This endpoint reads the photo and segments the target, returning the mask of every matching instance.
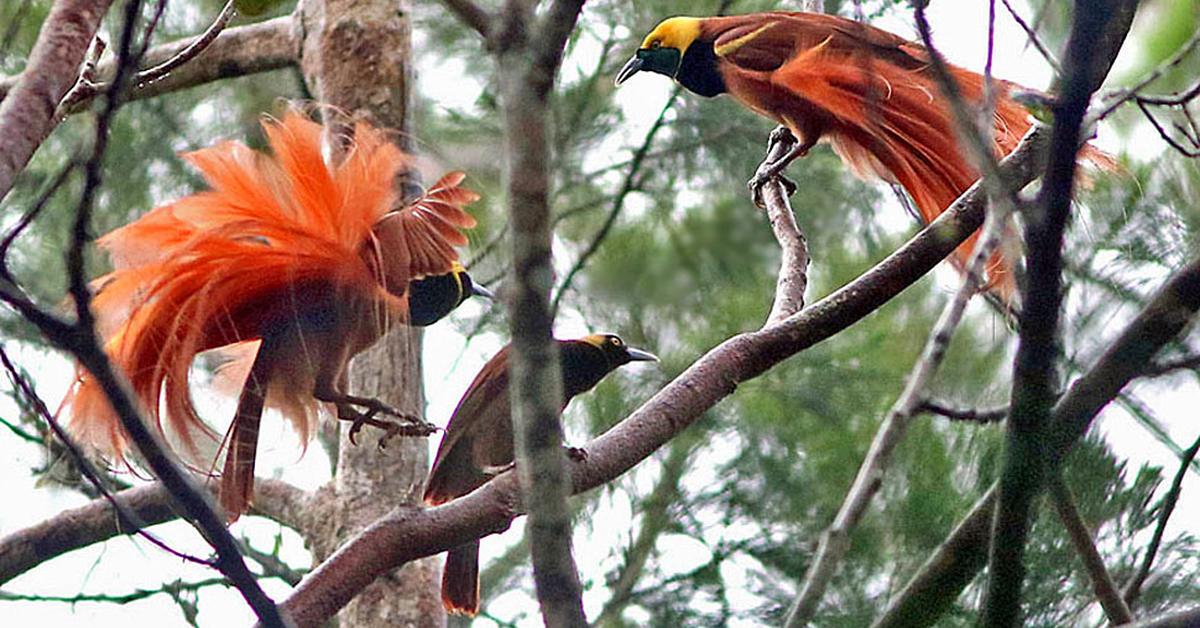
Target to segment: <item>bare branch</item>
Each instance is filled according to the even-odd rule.
[[[1157,523],[1150,542],[1138,570],[1125,587],[1123,593],[1124,602],[1131,607],[1135,605],[1141,593],[1142,587],[1151,572],[1152,567],[1165,533],[1166,526],[1176,507],[1188,469],[1200,451],[1200,436],[1184,453],[1180,459],[1180,464],[1169,489],[1162,499]]]
[[[145,70],[138,72],[134,81],[138,86],[158,81],[177,68],[189,62],[211,45],[224,29],[235,13],[233,0],[228,0],[212,24],[178,53],[165,61]]]
[[[1200,259],[1196,259],[1174,274],[1085,374],[1074,382],[1055,406],[1051,427],[1045,437],[1050,469],[1054,470],[1080,437],[1087,432],[1093,420],[1146,366],[1157,352],[1186,328],[1200,308]],[[994,484],[937,551],[923,565],[875,623],[876,628],[892,628],[931,625],[953,602],[984,565],[997,492]]]
[[[291,16],[284,16],[262,22],[225,29],[203,50],[203,54],[151,83],[134,85],[123,97],[127,101],[146,99],[218,80],[290,67],[296,64],[298,43],[295,33],[295,22]],[[191,37],[151,47],[144,55],[147,64],[161,65],[178,56],[198,39]],[[16,77],[0,78],[0,100],[4,99],[23,74]],[[96,75],[112,77],[116,63],[108,61],[98,64]],[[88,101],[84,100],[73,107],[69,113],[80,110]]]
[[[1011,5],[1009,0],[1001,0],[1006,9],[1014,21],[1025,31],[1028,40],[1039,52],[1051,67],[1056,74],[1061,72],[1061,67],[1058,61],[1041,40],[1035,29],[1030,26]]]
[[[767,319],[767,325],[775,324],[799,312],[804,306],[808,279],[807,270],[810,261],[806,236],[798,226],[784,186],[777,178],[763,186],[762,195],[773,232],[781,247],[781,260],[778,275],[774,302]]]
[[[641,145],[634,151],[620,189],[613,199],[610,211],[600,228],[559,284],[552,302],[552,311],[557,312],[562,299],[571,288],[574,280],[607,237],[624,207],[626,198],[634,189],[644,161],[652,146],[655,137],[666,122],[666,115],[681,93],[681,88],[676,86],[643,139]]]
[[[116,537],[135,533],[137,528],[122,520],[119,512],[114,509],[113,501],[119,503],[142,528],[172,521],[179,517],[170,496],[160,482],[123,490],[112,495],[112,501],[106,498],[96,499],[82,506],[60,512],[51,518],[0,538],[0,585],[50,559],[71,551]],[[309,496],[306,492],[279,480],[257,478],[255,488],[255,512],[297,530],[290,522],[299,519],[295,514],[303,512]]]
[[[54,115],[58,104],[75,82],[84,54],[112,0],[62,0],[54,4],[40,32],[24,72],[11,90],[11,96],[0,102],[0,201],[8,194],[17,176],[57,123]]]
[[[982,625],[989,627],[1017,626],[1021,619],[1020,594],[1025,577],[1024,550],[1033,504],[1042,487],[1048,460],[1044,432],[1049,428],[1059,385],[1056,369],[1061,358],[1059,321],[1062,302],[1062,241],[1070,215],[1082,126],[1092,92],[1098,89],[1108,70],[1109,60],[1095,51],[1105,47],[1104,36],[1116,28],[1122,42],[1138,0],[1127,0],[1123,3],[1077,2],[1056,105],[1050,156],[1037,203],[1026,212],[1027,278],[1019,323],[1017,352],[1014,365],[1011,404],[989,562],[988,579]]]
[[[1075,505],[1075,501],[1061,474],[1057,473],[1049,478],[1049,487],[1052,500],[1062,522],[1086,570],[1098,600],[1104,610],[1108,620],[1114,625],[1126,624],[1133,621],[1133,617],[1128,606],[1122,598],[1092,540],[1092,534],[1087,528]]]
[[[869,314],[930,271],[983,223],[983,193],[976,184],[945,212],[886,259],[848,285],[781,322],[758,331],[736,336],[714,348],[617,426],[587,445],[588,460],[572,467],[575,493],[608,483],[642,461],[725,397],[740,383],[752,379],[787,358],[839,332]],[[521,499],[516,478],[506,473],[474,492],[442,506],[425,510],[397,509],[349,541],[305,579],[282,606],[299,627],[318,626],[348,602],[366,583],[408,561],[440,552],[487,534],[503,531],[520,512]],[[1046,133],[1034,132],[1001,164],[1006,184],[1018,188],[1030,182],[1046,147]]]
[[[985,424],[1002,422],[1010,412],[1008,407],[978,409],[973,408],[967,409],[953,407],[947,404],[938,401],[926,399],[918,405],[917,411],[926,412],[945,417],[954,421]]]
[[[516,464],[525,494],[539,496],[527,504],[530,516],[525,530],[529,538],[536,590],[544,621],[549,626],[587,626],[581,599],[582,589],[571,549],[572,516],[567,501],[571,488],[562,441],[562,377],[552,333],[554,312],[548,301],[553,282],[551,263],[550,158],[548,135],[549,95],[557,75],[566,43],[582,7],[582,0],[556,0],[537,24],[531,6],[508,1],[495,43],[505,124],[507,166],[505,179],[512,236],[511,292],[509,314],[512,345],[510,372]]]
[[[443,4],[465,24],[477,32],[487,40],[494,18],[471,0],[443,0]]]

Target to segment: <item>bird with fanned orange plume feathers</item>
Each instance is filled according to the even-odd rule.
[[[468,243],[462,231],[476,222],[463,208],[479,197],[461,186],[463,172],[448,173],[415,201],[401,206],[395,180],[412,159],[388,140],[385,133],[362,122],[335,164],[323,158],[322,126],[291,109],[280,118],[263,120],[270,156],[230,140],[184,156],[204,177],[211,188],[160,207],[99,239],[99,245],[110,254],[115,270],[97,280],[93,308],[111,360],[124,372],[148,419],[195,461],[200,454],[197,437],[221,439],[199,416],[191,396],[189,372],[198,353],[222,348],[235,357],[226,371],[242,377],[236,412],[228,436],[218,499],[232,522],[250,505],[260,419],[266,407],[279,409],[306,441],[323,407],[352,422],[351,438],[363,425],[379,426],[393,433],[427,435],[431,427],[372,398],[347,393],[347,363],[395,324],[429,325],[475,294],[483,294],[458,263],[455,247]],[[84,441],[117,460],[123,460],[131,443],[100,388],[84,372],[67,398],[69,428]],[[380,413],[401,418],[402,424],[379,419]]]
[[[688,90],[710,98],[726,92],[744,106],[787,127],[799,142],[788,155],[767,167],[764,175],[778,174],[792,159],[803,156],[820,141],[826,141],[856,174],[880,178],[905,188],[926,224],[937,217],[978,178],[978,173],[960,149],[950,108],[935,79],[927,50],[921,45],[869,25],[832,15],[792,12],[773,12],[711,18],[675,17],[663,21],[646,36],[641,47],[617,75],[618,86],[641,70],[667,75]],[[992,148],[997,157],[1009,154],[1032,125],[1027,111],[1012,98],[1013,84],[996,80]],[[1012,263],[997,252],[989,262],[988,285],[1010,304],[1016,294]],[[980,74],[950,65],[949,70],[963,97],[972,104],[983,101],[984,79]],[[969,258],[977,236],[973,236],[956,250],[953,260],[961,269]],[[1107,157],[1091,148],[1085,155],[1100,166],[1112,166]],[[756,175],[752,183],[768,177]]]

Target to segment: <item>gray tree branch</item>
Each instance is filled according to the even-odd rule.
[[[0,102],[0,201],[6,196],[19,174],[56,124],[55,114],[58,104],[75,82],[86,51],[110,5],[110,0],[63,0],[55,3],[40,31],[25,70],[11,89],[10,95]]]
[[[65,510],[42,522],[0,538],[0,585],[52,558],[117,536],[134,534],[135,530],[121,523],[110,500],[96,499],[80,507]],[[301,529],[302,515],[309,496],[305,491],[279,480],[258,478],[255,487],[255,513],[297,530]],[[180,518],[161,482],[127,489],[114,494],[114,498],[120,502],[144,525],[153,526]]]
[[[293,18],[289,15],[261,22],[225,29],[203,50],[203,54],[151,82],[132,86],[123,96],[126,101],[146,99],[218,80],[289,67],[296,64],[299,43]],[[181,53],[196,41],[196,36],[150,47],[144,57],[144,64],[157,66],[180,57]],[[25,74],[0,78],[0,101],[3,101]],[[111,80],[116,64],[111,59],[97,64],[96,73],[99,80]],[[71,112],[78,111],[97,94],[93,92],[89,98],[77,103]]]
[[[1011,405],[993,531],[982,625],[1001,628],[1019,625],[1021,614],[1020,595],[1025,576],[1024,551],[1033,505],[1044,483],[1047,458],[1045,431],[1051,426],[1051,416],[1059,388],[1057,370],[1061,362],[1060,313],[1062,305],[1063,239],[1070,217],[1082,127],[1092,93],[1100,87],[1111,61],[1095,51],[1120,47],[1138,0],[1094,0],[1077,2],[1056,99],[1050,154],[1038,200],[1025,215],[1026,281],[1022,291],[1022,311],[1018,323],[1018,345],[1014,363]],[[1121,36],[1114,42],[1104,42],[1104,36],[1115,29]]]
[[[550,186],[549,97],[561,63],[564,47],[582,8],[582,0],[556,0],[538,21],[531,7],[508,2],[496,47],[505,124],[507,167],[505,177],[512,237],[511,294],[508,305],[512,344],[511,381],[516,463],[524,494],[539,496],[526,504],[529,514],[527,526],[536,592],[546,626],[587,626],[581,601],[582,589],[571,548],[572,516],[567,500],[571,487],[563,449],[561,372],[552,334],[554,316],[549,299],[552,287]]]
[[[1105,612],[1107,619],[1114,625],[1121,625],[1131,622],[1133,618],[1129,608],[1118,591],[1093,541],[1093,536],[1078,511],[1073,495],[1060,474],[1055,474],[1049,478],[1050,495],[1056,510],[1084,566],[1098,600]]]
[[[1178,271],[1160,288],[1136,317],[1122,331],[1091,369],[1075,381],[1055,406],[1045,438],[1048,470],[1055,470],[1102,409],[1114,399],[1129,382],[1140,375],[1159,350],[1178,336],[1191,322],[1200,306],[1200,259],[1196,259]],[[990,523],[994,515],[997,486],[993,485],[933,555],[927,560],[874,624],[878,628],[892,628],[930,625],[953,604],[963,589],[985,565],[991,535]]]

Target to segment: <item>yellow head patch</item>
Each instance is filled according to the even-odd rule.
[[[682,54],[696,40],[700,33],[700,18],[688,17],[672,17],[663,21],[645,38],[641,47],[642,49],[663,48],[678,49]]]
[[[458,300],[460,301],[465,300],[462,276],[467,272],[464,266],[459,261],[456,260],[452,261],[451,275],[456,283]]]
[[[624,342],[617,336],[610,334],[593,334],[580,338],[579,340],[602,350],[607,346],[622,347]]]

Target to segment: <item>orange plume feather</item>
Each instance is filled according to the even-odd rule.
[[[268,156],[231,140],[184,156],[203,175],[210,188],[154,209],[139,219],[100,238],[99,245],[110,254],[115,271],[98,279],[93,307],[111,359],[123,371],[148,418],[193,457],[200,455],[198,437],[219,441],[218,435],[199,417],[191,396],[189,372],[198,353],[227,346],[235,359],[223,372],[245,382],[229,450],[251,474],[237,481],[246,499],[232,502],[238,513],[248,502],[258,418],[264,406],[283,411],[306,439],[323,404],[313,397],[317,390],[336,388],[349,358],[374,342],[392,324],[407,316],[407,282],[425,275],[449,273],[458,257],[453,247],[467,241],[459,229],[474,226],[474,220],[461,208],[478,197],[460,186],[462,173],[448,174],[424,196],[399,210],[395,178],[412,161],[378,130],[360,123],[339,162],[330,165],[322,155],[322,126],[291,110],[279,120],[265,119],[263,125],[272,153]],[[130,443],[100,389],[83,373],[68,397],[69,427],[81,440],[122,461]]]

